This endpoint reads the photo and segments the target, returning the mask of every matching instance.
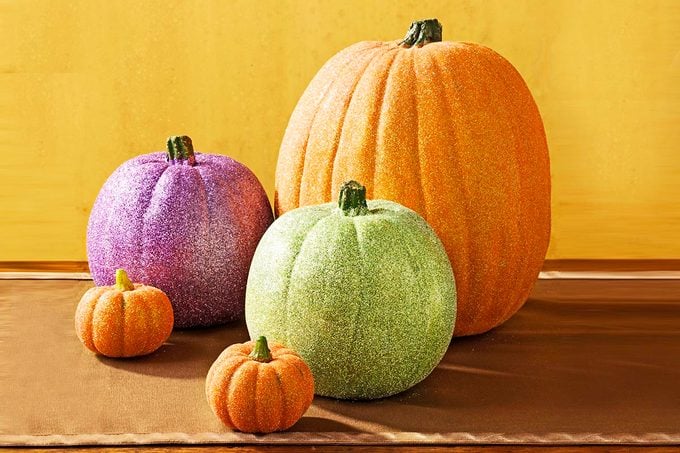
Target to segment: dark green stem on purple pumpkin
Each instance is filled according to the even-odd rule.
[[[368,214],[367,200],[366,202],[366,187],[357,182],[352,180],[344,183],[341,187],[339,197],[338,206],[345,216],[356,216]]]
[[[127,291],[134,290],[134,284],[130,281],[126,272],[124,269],[116,269],[116,282],[115,287],[120,291]]]
[[[420,47],[431,42],[438,42],[442,41],[442,24],[436,19],[424,19],[426,20],[413,21],[406,35],[399,45],[408,48],[414,46]]]
[[[250,357],[259,362],[264,362],[262,363],[270,362],[272,359],[271,353],[268,347],[267,341],[265,336],[260,336],[256,341],[253,349],[249,356]]]
[[[171,163],[182,163],[186,161],[189,165],[193,166],[196,164],[196,160],[193,146],[191,138],[187,136],[172,136],[168,138],[166,143],[167,147],[167,160]]]

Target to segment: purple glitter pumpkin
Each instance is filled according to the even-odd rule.
[[[194,153],[189,137],[179,136],[168,139],[168,151],[141,155],[125,162],[108,178],[97,197],[90,216],[87,234],[87,246],[90,270],[96,285],[111,285],[117,268],[126,268],[132,280],[160,288],[168,295],[172,303],[177,327],[209,326],[237,319],[243,315],[245,288],[249,267],[256,247],[262,235],[273,220],[271,207],[262,186],[252,172],[243,165],[226,156]]]

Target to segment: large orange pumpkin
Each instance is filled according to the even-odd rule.
[[[454,333],[459,336],[484,332],[504,322],[520,308],[528,296],[544,260],[550,236],[550,178],[548,150],[542,120],[531,93],[517,70],[496,52],[479,44],[441,41],[441,25],[436,19],[414,22],[404,41],[356,43],[331,58],[313,79],[294,110],[282,143],[276,171],[275,209],[278,215],[297,207],[331,201],[345,180],[360,180],[366,184],[369,198],[394,200],[418,212],[430,223],[444,244],[453,266],[458,292],[458,316]]]

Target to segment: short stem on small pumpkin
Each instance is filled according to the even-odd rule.
[[[357,182],[352,180],[344,183],[341,187],[339,197],[338,205],[343,214],[350,217],[364,215],[368,212],[366,197],[366,187]]]
[[[431,42],[438,42],[442,41],[442,24],[436,19],[424,19],[426,20],[413,21],[406,35],[399,45],[408,48],[414,46],[420,47]]]
[[[168,161],[173,164],[178,162],[180,163],[187,161],[189,165],[193,166],[196,164],[196,160],[193,146],[191,138],[187,136],[172,136],[167,139],[166,145],[167,147],[167,154],[166,156]]]
[[[265,336],[260,336],[256,341],[253,349],[249,356],[250,357],[259,362],[264,362],[262,363],[270,362],[272,359],[271,353],[268,347],[267,340]]]
[[[116,282],[115,287],[120,291],[129,291],[134,289],[134,284],[130,281],[126,272],[124,269],[116,269]]]

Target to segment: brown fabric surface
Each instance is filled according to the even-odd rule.
[[[224,347],[248,339],[243,322],[211,329],[175,331],[167,344],[148,357],[126,360],[97,357],[80,344],[74,332],[73,317],[77,301],[92,282],[66,281],[0,280],[0,445],[289,442],[304,443],[640,443],[680,443],[680,281],[540,281],[523,309],[503,326],[481,336],[454,340],[443,362],[424,382],[398,396],[372,402],[349,402],[317,397],[307,414],[288,432],[263,436],[230,432],[213,416],[205,400],[203,385],[207,369]]]

